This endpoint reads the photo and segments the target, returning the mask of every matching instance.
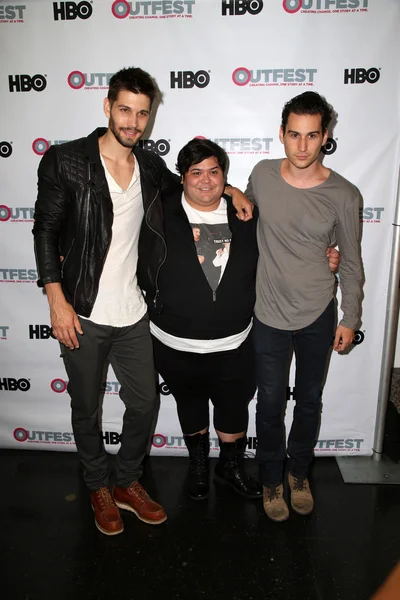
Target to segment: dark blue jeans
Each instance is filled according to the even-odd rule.
[[[287,452],[290,458],[289,470],[294,476],[307,476],[317,438],[320,420],[322,386],[329,353],[333,340],[335,317],[335,308],[333,299],[325,310],[316,321],[301,330],[289,331],[272,328],[254,318],[253,332],[256,357],[256,369],[258,392],[256,415],[257,443],[257,458],[259,462],[261,480],[264,486],[282,483],[284,462],[286,455],[284,420],[289,359],[293,347],[296,358],[296,373],[295,380],[296,404],[294,410],[293,421],[288,439]]]

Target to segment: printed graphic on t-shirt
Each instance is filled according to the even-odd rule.
[[[212,290],[216,290],[224,272],[229,257],[231,238],[231,233],[228,224],[202,224],[191,223],[192,230],[198,258],[208,282]]]

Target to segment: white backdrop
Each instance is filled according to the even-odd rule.
[[[278,133],[283,102],[309,88],[323,94],[338,112],[338,121],[325,150],[324,164],[336,170],[358,186],[364,198],[363,221],[363,257],[366,275],[363,323],[349,356],[333,356],[324,394],[322,426],[316,450],[317,454],[371,454],[383,336],[397,172],[399,161],[399,47],[400,3],[396,0],[206,0],[52,2],[48,0],[27,0],[20,4],[0,4],[0,97],[1,101],[0,156],[1,196],[0,205],[0,354],[0,446],[31,449],[75,450],[70,422],[69,402],[58,344],[50,335],[47,301],[37,286],[31,231],[38,161],[48,146],[89,134],[95,127],[107,124],[101,107],[110,75],[124,66],[140,66],[154,76],[164,95],[153,126],[144,137],[144,146],[161,153],[172,170],[180,147],[197,134],[214,139],[228,151],[231,163],[229,181],[244,189],[251,169],[261,159],[283,156]],[[174,402],[165,385],[161,384],[161,408],[152,449],[154,454],[185,454]],[[107,450],[117,452],[123,407],[118,395],[119,384],[110,368],[105,386],[102,425]],[[249,450],[255,450],[254,406],[251,402]],[[286,417],[290,422],[294,402],[290,398]],[[213,432],[213,453],[217,454],[217,440]],[[293,374],[288,392],[293,394]]]

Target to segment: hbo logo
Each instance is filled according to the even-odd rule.
[[[164,139],[160,139],[156,141],[149,139],[144,140],[140,140],[138,144],[141,147],[146,150],[152,151],[160,156],[166,156],[170,151],[170,145],[168,141]]]
[[[12,154],[12,147],[10,143],[5,141],[1,141],[3,142],[0,142],[0,157],[7,158]]]
[[[11,391],[16,391],[18,390],[24,392],[28,391],[30,388],[30,383],[27,379],[23,378],[18,380],[14,378],[2,378],[0,381],[0,390]]]
[[[222,0],[222,15],[225,16],[228,14],[231,15],[242,15],[248,13],[252,15],[258,14],[262,11],[263,7],[263,0]]]
[[[373,84],[377,82],[380,77],[380,71],[376,68],[371,68],[367,70],[362,68],[355,69],[344,69],[344,84],[360,84],[366,82]]]
[[[37,74],[32,77],[26,74],[16,75],[15,76],[9,75],[9,92],[27,92],[32,90],[39,92],[43,91],[47,87],[47,82],[44,76]]]
[[[321,147],[321,152],[326,155],[330,155],[334,153],[336,151],[337,147],[337,143],[334,139],[329,137],[326,142],[324,146]]]
[[[193,74],[193,71],[175,72],[170,73],[171,88],[192,88],[195,86],[199,88],[203,88],[207,86],[210,81],[210,77],[207,71],[201,70]]]
[[[159,383],[157,387],[158,387],[157,391],[162,395],[170,395],[171,392],[170,391],[166,383],[164,382],[160,383]]]
[[[58,3],[54,2],[53,4],[54,20],[74,20],[77,18],[83,19],[87,19],[91,16],[93,11],[92,7],[90,3],[86,1],[83,1],[78,4],[74,2],[62,2]]]
[[[355,333],[353,343],[354,345],[358,345],[362,343],[364,341],[365,335],[362,331],[355,331]]]

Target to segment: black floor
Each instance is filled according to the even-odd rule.
[[[147,488],[166,508],[169,520],[160,526],[145,525],[130,513],[124,513],[125,531],[119,536],[105,537],[95,528],[87,492],[82,484],[75,454],[1,450],[0,455],[0,471],[3,484],[0,496],[0,563],[1,567],[0,598],[4,600],[174,600],[368,600],[400,557],[400,486],[351,485],[343,483],[334,459],[322,458],[316,460],[311,480],[316,502],[315,512],[310,517],[301,517],[292,513],[289,520],[281,524],[272,523],[264,514],[261,501],[246,501],[223,488],[213,488],[207,501],[192,501],[185,495],[184,486],[187,458],[153,457],[147,462],[144,482]],[[255,468],[255,463],[249,459],[246,463],[252,472]]]

